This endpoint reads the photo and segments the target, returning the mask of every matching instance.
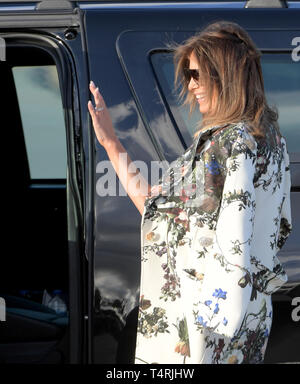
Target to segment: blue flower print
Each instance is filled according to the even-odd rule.
[[[209,173],[213,175],[217,175],[220,174],[220,170],[221,166],[220,165],[217,161],[213,159],[212,161],[207,164],[205,164],[205,166],[209,171]]]
[[[268,337],[269,336],[269,332],[267,328],[264,333],[264,337]]]
[[[214,312],[216,315],[219,311],[219,305],[217,302],[215,306]]]
[[[226,326],[228,322],[228,320],[224,317],[223,321],[223,325]]]
[[[197,318],[197,322],[201,325],[203,326],[207,326],[207,320],[205,323],[202,316],[198,316]]]
[[[205,305],[209,307],[211,305],[212,301],[210,300],[206,300],[204,303]]]
[[[221,298],[225,300],[226,298],[227,291],[226,293],[226,291],[222,291],[222,290],[220,287],[219,289],[215,289],[215,293],[214,291],[213,296],[217,298]]]

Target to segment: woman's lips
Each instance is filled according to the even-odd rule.
[[[204,101],[206,97],[204,96],[197,95],[196,98],[198,103],[200,103]]]

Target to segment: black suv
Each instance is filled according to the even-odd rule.
[[[289,277],[288,283],[273,296],[274,310],[273,326],[266,354],[266,362],[292,362],[300,360],[297,351],[300,341],[299,318],[300,292],[300,246],[299,242],[300,218],[300,126],[300,1],[232,1],[228,2],[198,1],[127,2],[119,1],[18,1],[0,2],[0,58],[2,133],[2,189],[3,247],[0,269],[0,363],[129,363],[133,361],[136,331],[140,270],[140,214],[127,196],[116,178],[117,196],[111,196],[105,182],[106,173],[114,171],[107,160],[106,153],[96,140],[87,107],[90,96],[88,85],[91,79],[98,85],[109,109],[119,138],[133,161],[143,160],[149,167],[152,160],[171,162],[191,144],[196,120],[202,117],[196,113],[189,119],[187,109],[179,104],[173,87],[174,71],[169,42],[181,42],[211,22],[219,20],[235,21],[245,28],[261,51],[266,93],[269,103],[278,107],[282,133],[287,139],[291,163],[292,189],[293,232],[279,255]],[[146,175],[150,184],[152,175]]]

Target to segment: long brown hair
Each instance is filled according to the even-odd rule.
[[[202,130],[207,127],[243,121],[247,122],[254,137],[264,137],[267,128],[271,123],[279,132],[278,119],[278,112],[276,107],[269,107],[265,96],[263,76],[260,59],[261,54],[248,34],[241,26],[233,22],[222,20],[208,25],[201,31],[191,37],[181,44],[173,44],[175,71],[175,88],[182,86],[179,97],[183,105],[190,104],[190,115],[197,104],[194,96],[188,90],[188,83],[184,77],[184,68],[189,68],[189,58],[192,52],[194,53],[199,65],[200,81],[206,88],[206,94],[210,104],[208,112],[204,114],[195,136]],[[214,107],[212,103],[212,96],[215,89],[218,97]]]

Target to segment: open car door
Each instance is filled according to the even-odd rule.
[[[86,342],[88,311],[87,288],[89,247],[90,235],[86,236],[87,230],[92,232],[92,215],[85,209],[91,207],[92,188],[85,177],[86,161],[93,155],[90,151],[92,139],[87,126],[88,118],[87,114],[88,86],[79,88],[79,83],[88,85],[81,25],[81,11],[70,6],[65,9],[53,9],[54,2],[44,2],[39,10],[32,7],[21,13],[11,12],[0,13],[0,32],[1,52],[0,73],[2,87],[1,104],[3,136],[2,141],[6,149],[1,169],[4,188],[3,221],[5,249],[1,257],[0,280],[0,296],[5,305],[6,317],[0,324],[0,363],[84,363],[88,354]],[[83,139],[82,130],[88,132]]]

